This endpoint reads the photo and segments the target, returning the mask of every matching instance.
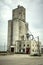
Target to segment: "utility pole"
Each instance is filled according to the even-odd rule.
[[[5,42],[4,44],[4,56],[5,54]]]
[[[4,53],[5,51],[5,42],[4,44]]]
[[[38,39],[38,47],[39,57],[40,55],[40,47],[39,40],[39,36],[37,37]]]

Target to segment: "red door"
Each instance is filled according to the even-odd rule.
[[[26,54],[30,54],[30,48],[26,48]]]

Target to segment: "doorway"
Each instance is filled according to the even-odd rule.
[[[26,54],[30,54],[30,48],[26,48]]]
[[[14,52],[14,48],[11,48],[11,52]]]

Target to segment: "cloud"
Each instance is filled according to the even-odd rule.
[[[0,2],[0,10],[1,8],[0,13],[0,45],[3,45],[5,43],[6,46],[7,42],[7,38],[8,26],[8,20],[12,18],[12,13],[11,15],[12,11],[8,6],[4,6],[6,5]],[[9,15],[10,15],[10,16],[9,17]]]
[[[28,16],[27,19],[29,20],[29,24],[32,24],[30,25],[34,27],[32,28],[36,28],[41,29],[42,28],[43,30],[43,6],[41,1],[43,0],[35,0],[33,4],[33,6],[32,4],[29,10],[28,8],[29,13],[27,13],[27,17]],[[28,14],[29,14],[30,15],[28,15]]]
[[[18,5],[18,0],[0,0],[0,2],[7,6],[11,9],[14,9],[12,8],[16,7],[17,3]],[[15,5],[15,3],[16,3],[16,4]]]

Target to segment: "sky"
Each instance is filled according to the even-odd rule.
[[[16,8],[17,8],[18,5],[24,6],[26,9],[26,22],[28,22],[29,26],[29,30],[34,36],[35,37],[39,36],[39,38],[41,42],[42,46],[43,44],[43,0],[0,0],[0,46],[2,50],[1,44],[2,45],[4,45],[2,46],[7,45],[7,41],[8,31],[8,20],[12,19],[12,10]],[[6,47],[6,49],[7,49],[7,48]]]

